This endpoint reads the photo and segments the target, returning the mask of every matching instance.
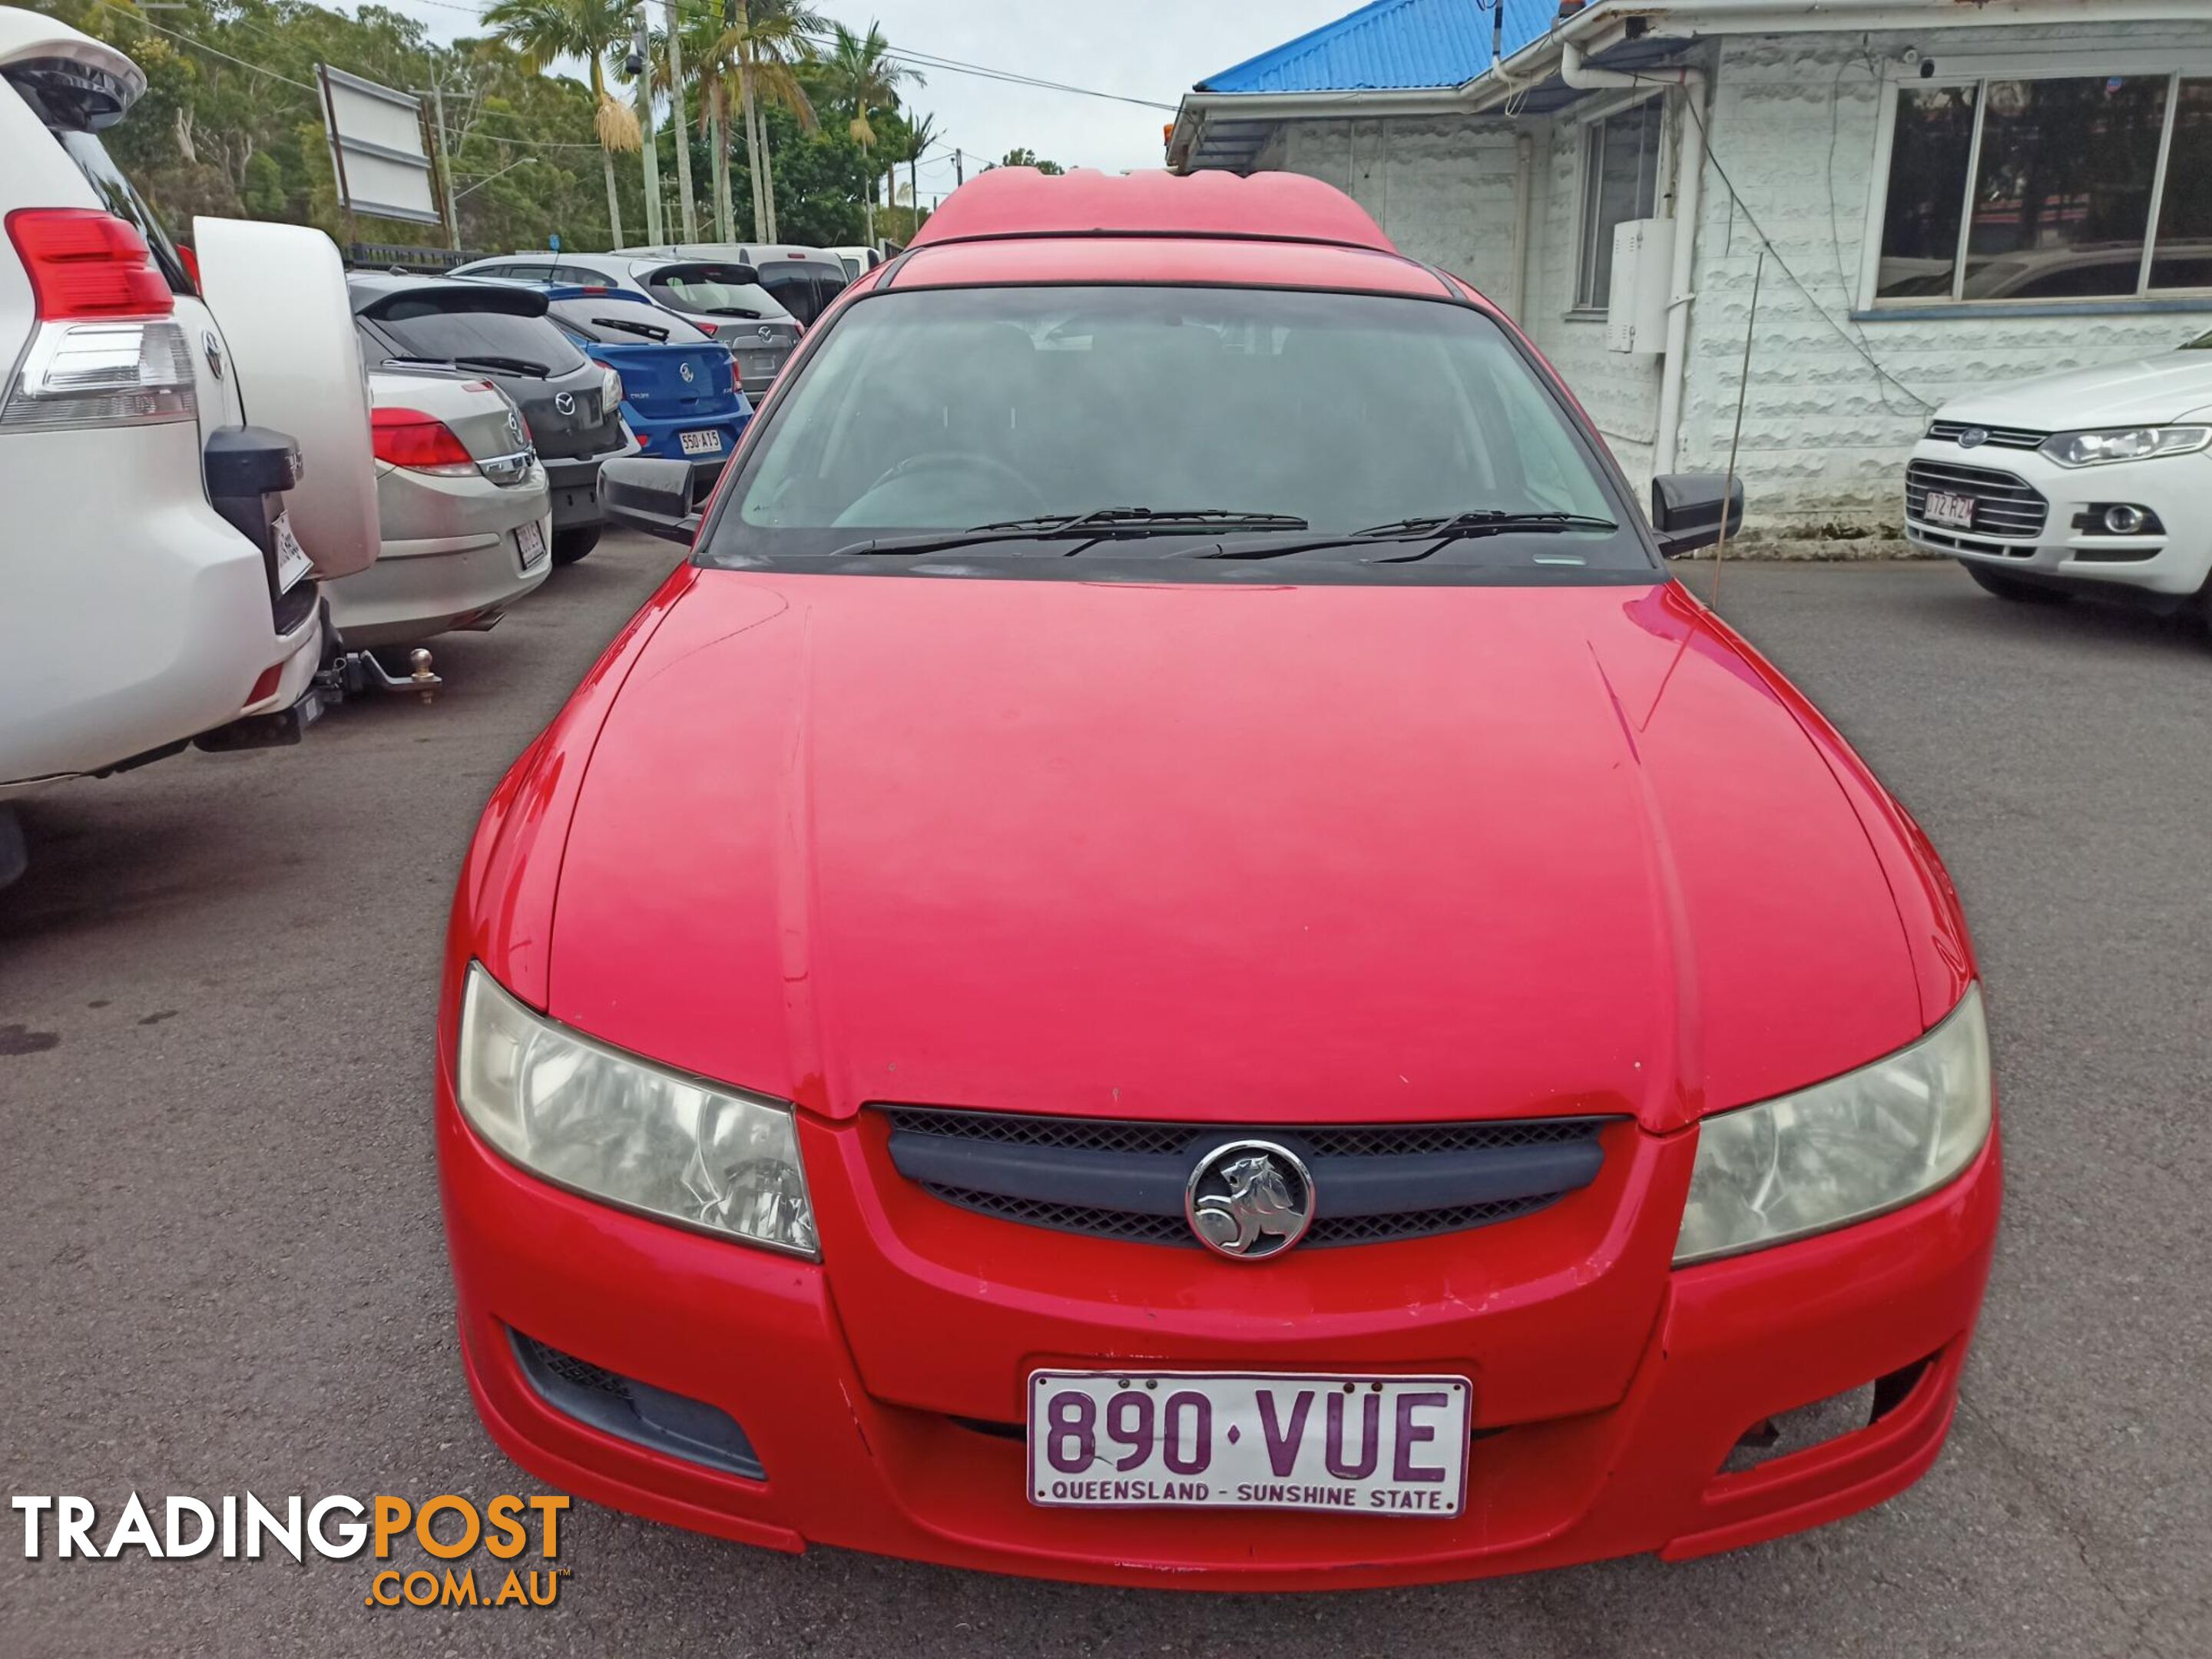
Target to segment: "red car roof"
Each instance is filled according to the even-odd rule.
[[[1055,177],[1024,167],[992,168],[959,188],[929,218],[911,240],[914,246],[987,239],[1109,234],[1264,239],[1325,243],[1395,253],[1394,246],[1370,216],[1346,194],[1316,179],[1286,173],[1264,173],[1244,178],[1214,170],[1183,176],[1155,170],[1115,176],[1085,168]]]
[[[1323,289],[1408,295],[1435,299],[1456,297],[1436,271],[1399,254],[1368,249],[1297,243],[1261,243],[1234,238],[1095,235],[1023,238],[939,245],[921,249],[887,270],[887,284],[899,289],[1065,283],[1209,284]]]

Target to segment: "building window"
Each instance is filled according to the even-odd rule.
[[[2212,78],[2136,75],[1979,81],[1899,89],[1875,295],[1878,301],[2035,301],[2127,298],[2212,286]]]
[[[1656,209],[1662,116],[1661,102],[1655,99],[1589,125],[1585,131],[1581,244],[1576,295],[1577,309],[1605,309],[1609,303],[1614,232],[1620,223],[1653,216]]]

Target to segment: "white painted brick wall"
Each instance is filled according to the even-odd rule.
[[[1936,404],[1980,384],[2160,351],[2212,326],[2212,303],[2187,315],[1961,316],[1935,320],[1854,322],[1877,136],[1878,90],[1866,53],[1888,58],[1911,44],[1936,59],[1993,53],[2069,54],[2095,73],[2100,52],[2212,52],[2212,15],[2203,23],[1733,37],[1721,43],[1710,118],[1714,157],[1813,298],[1809,301],[1770,260],[1760,305],[1741,461],[1751,499],[1753,534],[1771,540],[1896,532],[1903,459],[1928,418],[1913,396],[1884,382],[1814,303],[1916,395]],[[1406,252],[1455,271],[1503,303],[1512,289],[1514,125],[1502,121],[1401,118],[1287,124],[1259,164],[1312,175],[1349,191]],[[1536,196],[1524,327],[1578,394],[1639,490],[1650,472],[1659,402],[1660,359],[1607,352],[1602,322],[1571,317],[1580,198],[1582,127],[1571,113],[1518,124],[1537,139]],[[1705,179],[1680,468],[1718,470],[1726,465],[1758,240],[1711,163]]]
[[[2212,325],[2212,302],[2189,315],[1957,316],[1932,320],[1853,322],[1868,225],[1880,89],[1865,57],[1893,58],[1910,44],[1936,60],[1998,52],[2064,52],[2095,73],[2099,50],[2212,50],[2212,16],[2203,25],[1929,31],[1918,34],[1737,37],[1723,42],[1710,114],[1713,156],[1813,299],[1910,392],[1936,404],[1978,385],[2161,351]],[[1770,259],[1761,295],[1741,462],[1750,496],[1753,534],[1775,538],[1898,531],[1904,457],[1926,424],[1928,410],[1879,375]],[[1710,165],[1699,229],[1698,294],[1679,466],[1686,471],[1725,465],[1759,240]]]

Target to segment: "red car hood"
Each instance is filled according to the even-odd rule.
[[[553,910],[546,998],[554,1016],[625,1049],[842,1116],[878,1101],[1224,1121],[1346,1121],[1631,1111],[1657,1129],[1849,1070],[1911,1041],[1929,1023],[1893,885],[1906,836],[1839,741],[1680,587],[1237,586],[698,573],[635,659],[599,732],[573,813]]]

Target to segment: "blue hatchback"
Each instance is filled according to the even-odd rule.
[[[711,482],[732,454],[753,412],[739,383],[737,362],[727,349],[677,314],[624,289],[545,285],[550,316],[591,358],[620,374],[623,387],[623,414],[646,456],[691,462],[701,483]]]

